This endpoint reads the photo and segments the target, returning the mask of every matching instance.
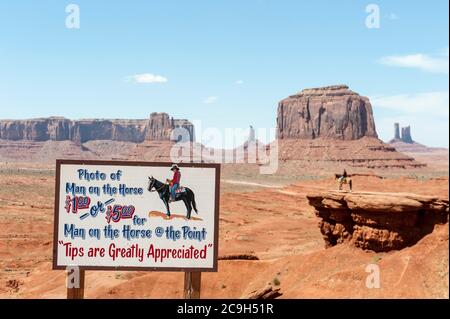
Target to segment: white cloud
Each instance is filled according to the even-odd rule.
[[[237,80],[235,83],[235,84],[240,85],[241,85],[245,82],[242,80]]]
[[[382,57],[378,62],[384,65],[398,67],[409,68],[413,68],[428,72],[435,73],[449,74],[449,62],[448,47],[440,53],[442,54],[436,55],[431,55],[419,53],[415,54],[403,55],[397,55]]]
[[[211,104],[216,102],[218,98],[214,96],[210,96],[206,98],[203,102],[203,103],[207,104]]]
[[[143,74],[138,74],[130,76],[125,77],[126,82],[127,81],[132,81],[136,83],[142,83],[146,84],[157,83],[164,83],[168,82],[168,79],[160,75],[157,75],[149,73],[145,73]]]
[[[402,94],[390,96],[376,96],[371,98],[371,102],[375,107],[379,107],[396,111],[403,114],[412,114],[417,115],[422,114],[438,116],[444,116],[449,117],[449,91],[439,91],[437,92],[430,92],[411,94]]]

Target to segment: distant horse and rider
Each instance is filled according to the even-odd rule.
[[[345,169],[344,170],[343,174],[335,174],[335,180],[338,180],[339,184],[339,191],[341,191],[343,187],[344,184],[347,184],[349,187],[350,192],[352,192],[352,188],[353,184],[352,185],[352,180],[350,177],[350,175],[348,175]]]
[[[148,177],[149,181],[148,186],[148,192],[157,192],[160,198],[163,202],[166,208],[166,219],[170,219],[170,210],[169,203],[182,200],[187,208],[186,217],[188,219],[192,218],[191,217],[192,208],[198,215],[198,211],[196,205],[194,192],[190,188],[186,187],[181,187],[180,184],[181,177],[180,168],[175,164],[170,168],[174,173],[172,179],[167,179],[165,184],[152,176]]]

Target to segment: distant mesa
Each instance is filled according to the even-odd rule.
[[[150,114],[149,119],[94,119],[72,120],[60,117],[54,117],[23,120],[0,120],[0,160],[7,161],[36,162],[48,162],[63,158],[118,160],[133,160],[170,161],[170,151],[174,143],[180,141],[189,142],[195,139],[194,125],[185,119],[175,119],[166,113],[155,113]]]
[[[175,119],[166,113],[151,113],[149,119],[94,119],[72,120],[60,117],[55,117],[20,120],[0,120],[0,139],[11,141],[31,141],[35,142],[56,141],[70,141],[82,144],[86,142],[101,140],[141,143],[147,140],[168,141],[172,140],[187,139],[191,142],[194,138],[194,127],[188,120],[182,119]]]

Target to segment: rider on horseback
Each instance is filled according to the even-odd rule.
[[[339,182],[339,190],[343,190],[342,189],[343,184],[348,184],[350,189],[350,192],[352,192],[352,180],[348,175],[345,169],[344,168],[343,174],[338,178],[339,175],[340,174],[336,174],[336,179],[337,177]]]
[[[175,201],[176,194],[176,190],[179,188],[180,184],[181,175],[179,167],[175,164],[173,166],[172,164],[171,171],[173,171],[174,172],[172,180],[166,180],[169,182],[170,192],[170,197],[169,202]]]
[[[339,179],[340,186],[341,188],[342,184],[346,182],[348,174],[347,176],[347,173],[345,169],[344,170],[344,171],[340,178]]]

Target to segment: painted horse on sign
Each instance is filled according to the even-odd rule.
[[[160,198],[163,202],[166,208],[166,218],[170,218],[170,206],[169,208],[170,190],[169,185],[160,181],[156,179],[152,176],[153,177],[148,177],[149,181],[148,186],[148,192],[157,192]],[[175,201],[183,201],[185,205],[187,210],[186,214],[186,218],[190,220],[191,216],[192,208],[198,215],[198,211],[196,205],[194,192],[188,187],[184,187],[184,191],[176,193]]]

